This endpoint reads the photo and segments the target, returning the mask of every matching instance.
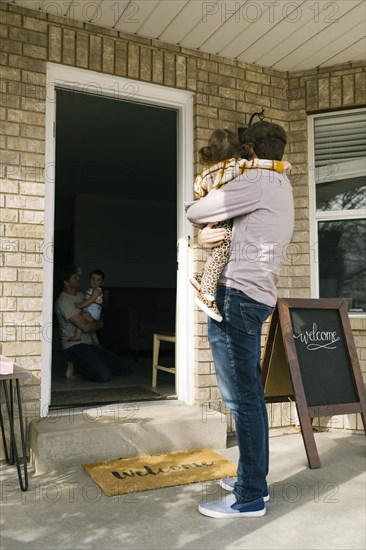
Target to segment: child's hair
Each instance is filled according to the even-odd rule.
[[[202,164],[213,162],[217,162],[231,158],[240,158],[242,154],[242,148],[236,134],[232,131],[228,129],[217,129],[212,134],[207,145],[199,150],[199,159]]]
[[[104,272],[98,269],[94,269],[96,270],[92,270],[89,275],[89,279],[93,274],[100,276],[101,276],[103,282],[105,277],[105,276]]]

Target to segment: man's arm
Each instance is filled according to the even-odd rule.
[[[101,291],[100,290],[96,288],[97,289],[93,289],[93,291],[90,297],[86,300],[82,302],[79,302],[75,303],[75,306],[80,309],[81,309],[85,308],[94,303],[97,298],[101,295]]]
[[[194,202],[187,210],[187,218],[192,223],[208,223],[221,221],[243,215],[255,210],[259,207],[262,188],[261,182],[262,171],[252,170],[249,179],[247,174],[241,176],[221,187],[220,189],[211,191],[207,196]]]
[[[85,333],[94,332],[99,330],[103,327],[103,323],[101,320],[97,321],[90,322],[86,320],[82,317],[83,316],[78,314],[73,316],[68,319],[73,325],[80,329]]]

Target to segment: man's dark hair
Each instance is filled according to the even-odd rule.
[[[280,161],[282,159],[287,141],[286,131],[280,125],[264,121],[259,121],[245,131],[241,137],[243,143],[247,151],[249,159],[254,150],[257,157],[263,159],[276,160]]]
[[[69,280],[73,274],[78,273],[78,268],[75,266],[68,266],[64,268],[62,272],[62,281],[69,281]]]
[[[100,276],[101,276],[103,282],[105,277],[105,276],[104,272],[98,269],[95,269],[91,271],[89,275],[89,279],[93,274]]]

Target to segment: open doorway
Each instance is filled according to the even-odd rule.
[[[71,383],[65,379],[66,361],[61,352],[56,326],[52,346],[51,406],[56,393],[64,391],[66,404],[83,404],[71,399],[71,391],[92,389],[97,393],[121,387],[128,393],[128,388],[151,388],[153,332],[175,331],[176,306],[177,216],[177,110],[124,101],[59,88],[56,92],[56,152],[53,296],[55,300],[62,288],[62,281],[59,275],[65,265],[77,265],[82,271],[81,289],[87,289],[89,271],[100,268],[105,274],[104,295],[104,328],[100,335],[102,344],[121,356],[131,366],[132,374],[127,377],[116,377],[108,384],[98,384],[79,379]],[[175,395],[174,375],[160,371],[157,391],[163,395]],[[167,344],[160,349],[166,366],[174,366],[174,346]],[[135,394],[131,395],[130,401],[139,401]]]

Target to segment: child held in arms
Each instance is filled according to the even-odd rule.
[[[243,158],[248,153],[248,146],[240,145],[239,139],[234,132],[228,129],[217,129],[212,134],[207,145],[199,150],[200,163],[204,165],[202,170],[195,180],[194,187],[195,198],[200,199],[217,189],[233,180],[248,170],[259,169],[271,170],[280,173],[291,170],[291,163],[274,160],[261,159],[254,157],[250,160]],[[190,281],[198,292],[195,302],[206,314],[218,322],[222,321],[222,316],[215,302],[215,295],[220,275],[229,258],[232,235],[232,220],[226,220],[215,224],[215,228],[222,228],[226,230],[226,236],[222,243],[212,249],[212,255],[207,261],[204,269],[194,274]]]
[[[104,273],[98,269],[94,269],[89,275],[89,287],[84,294],[84,301],[75,303],[76,307],[82,310],[81,313],[85,318],[86,320],[91,322],[100,320],[102,311],[103,299],[103,293],[102,288],[104,281]],[[75,335],[68,340],[73,341],[81,341],[82,330],[80,328],[76,328]],[[92,340],[94,345],[99,345],[100,343],[96,331],[91,333]]]

